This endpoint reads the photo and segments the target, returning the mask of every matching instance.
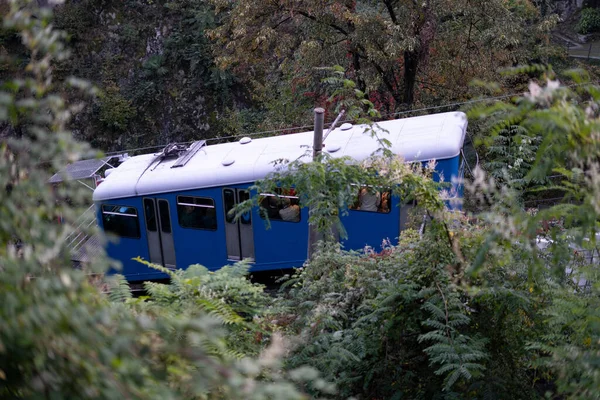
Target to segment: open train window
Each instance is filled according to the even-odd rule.
[[[261,193],[261,204],[260,215],[264,220],[267,215],[270,220],[275,220],[289,222],[299,222],[301,218],[299,200],[294,189],[277,188],[274,193]]]
[[[102,205],[102,218],[104,230],[105,232],[112,233],[120,237],[129,238],[140,238],[140,230],[137,209],[133,207],[117,205]]]
[[[366,186],[362,186],[358,190],[356,201],[350,208],[351,210],[368,212],[389,213],[391,208],[391,190],[380,191],[375,188]]]
[[[184,228],[194,229],[213,230],[217,230],[217,224],[215,204],[212,198],[186,196],[177,196],[177,209],[179,225]]]

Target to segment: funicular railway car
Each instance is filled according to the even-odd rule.
[[[243,138],[237,142],[209,145],[200,140],[188,146],[169,146],[159,154],[149,154],[131,157],[109,172],[103,182],[95,189],[93,197],[99,226],[119,239],[108,244],[108,255],[124,264],[122,272],[129,281],[160,279],[166,275],[131,259],[138,257],[169,268],[182,268],[199,263],[213,270],[238,260],[250,259],[253,271],[283,269],[301,266],[307,257],[308,210],[297,207],[298,199],[293,191],[264,195],[265,207],[270,207],[271,229],[267,230],[257,208],[236,221],[227,214],[230,209],[250,196],[248,189],[256,180],[263,178],[274,169],[273,161],[284,158],[295,159],[304,154],[313,141],[313,131],[258,139]],[[467,117],[461,112],[446,113],[380,122],[376,126],[379,137],[389,140],[394,153],[403,156],[406,161],[437,161],[436,174],[443,175],[447,182],[462,174],[462,149],[467,127]],[[367,245],[378,248],[383,239],[395,240],[400,234],[402,219],[397,200],[386,193],[378,193],[376,201],[359,209],[350,211],[343,221],[349,236],[344,248],[359,249]],[[349,156],[358,161],[367,159],[380,145],[363,126],[342,124],[327,137],[324,149],[334,157]],[[454,187],[454,192],[460,192],[460,187]]]

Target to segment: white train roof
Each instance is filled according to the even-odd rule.
[[[300,157],[313,147],[313,131],[265,138],[258,138],[242,144],[246,140],[205,146],[195,153],[184,166],[172,168],[177,158],[158,160],[155,153],[131,157],[110,173],[94,192],[93,199],[97,201],[194,189],[248,183],[261,179],[274,170],[273,161],[283,158],[293,160]],[[391,141],[391,151],[409,161],[441,160],[457,156],[462,148],[467,127],[466,115],[460,111],[379,122],[374,127],[379,137]],[[358,161],[364,160],[381,146],[364,125],[345,124],[332,131],[325,141],[324,151],[328,151],[333,157],[349,156]]]

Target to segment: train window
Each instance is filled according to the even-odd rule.
[[[264,220],[267,215],[270,220],[275,220],[289,222],[300,222],[301,216],[299,202],[299,198],[297,197],[294,189],[287,189],[277,188],[273,194],[269,193],[261,193],[261,204],[260,215]]]
[[[392,198],[390,189],[382,192],[370,187],[364,186],[359,189],[355,203],[350,208],[351,210],[360,211],[384,213],[389,213],[391,208],[391,200]]]
[[[234,215],[230,215],[229,212],[234,208],[235,204],[235,195],[234,190],[230,189],[225,189],[223,192],[224,203],[225,209],[225,214],[226,222],[229,223],[234,223]]]
[[[251,224],[251,214],[250,212],[246,212],[241,215],[240,220],[240,221],[243,225],[247,225]],[[248,191],[244,190],[245,191],[240,191],[238,192],[239,198],[239,203],[241,203],[250,199],[250,194]]]
[[[160,223],[162,232],[168,234],[172,232],[171,225],[169,209],[169,205],[167,200],[158,200],[159,215],[161,224]]]
[[[149,231],[156,232],[157,230],[157,223],[156,218],[155,205],[154,200],[150,199],[144,199],[144,207],[146,223],[147,228]]]
[[[110,205],[104,204],[106,205],[102,205],[102,219],[105,232],[112,233],[120,237],[129,238],[140,238],[140,232],[138,216],[136,208],[128,206]]]
[[[216,230],[217,228],[216,211],[214,201],[212,198],[207,198],[187,196],[177,196],[177,210],[180,227],[193,229]]]

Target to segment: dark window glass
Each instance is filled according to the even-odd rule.
[[[172,233],[171,225],[169,209],[168,201],[164,200],[158,200],[159,212],[161,227],[161,231],[164,233]]]
[[[153,232],[157,232],[157,225],[155,208],[155,204],[153,199],[144,199],[144,205],[146,224],[148,230]]]
[[[269,193],[261,193],[261,207],[260,214],[263,220],[267,214],[270,220],[275,220],[289,222],[299,222],[301,218],[299,200],[294,189],[287,189],[277,188],[273,194]]]
[[[213,198],[208,198],[185,196],[178,196],[177,201],[177,210],[179,223],[181,227],[185,228],[211,230],[216,230],[217,228],[216,211]]]
[[[102,205],[102,219],[105,232],[112,233],[120,237],[129,238],[140,238],[140,231],[137,211],[134,207],[115,205],[106,205]]]
[[[389,213],[391,208],[391,202],[392,198],[390,190],[384,191],[380,191],[371,187],[364,186],[359,189],[355,203],[350,208],[351,210],[360,211],[384,213]]]
[[[225,218],[227,223],[233,223],[234,221],[234,216],[229,214],[229,211],[233,209],[235,205],[235,195],[233,190],[231,189],[225,189],[223,192],[224,204],[225,210]]]
[[[251,224],[251,213],[249,212],[245,212],[240,218],[240,222],[245,225],[247,225]],[[239,191],[238,196],[239,194],[239,203],[241,203],[249,199],[250,199],[250,195],[248,191]]]

